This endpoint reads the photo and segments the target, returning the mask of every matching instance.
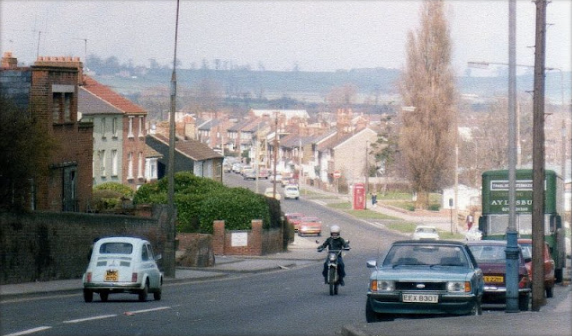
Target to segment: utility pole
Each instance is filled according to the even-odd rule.
[[[536,24],[535,47],[534,82],[533,103],[533,194],[532,231],[532,254],[533,258],[532,263],[533,279],[532,284],[532,311],[538,311],[546,302],[544,295],[544,285],[542,279],[544,279],[543,254],[544,244],[545,239],[544,234],[544,207],[545,193],[544,189],[545,177],[545,149],[544,116],[545,70],[546,18],[546,8],[547,4],[546,0],[536,0]]]
[[[368,152],[369,142],[370,141],[366,140],[365,155],[365,171],[366,169],[365,176],[365,200],[364,209],[367,210],[367,198],[369,187],[369,169]]]

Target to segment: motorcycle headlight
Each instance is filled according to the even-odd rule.
[[[471,290],[471,286],[470,282],[456,281],[454,282],[448,282],[447,285],[447,291],[450,292],[470,292]]]
[[[372,280],[370,284],[370,287],[371,291],[379,292],[384,291],[394,291],[395,289],[395,283],[394,281],[384,280]]]
[[[338,256],[334,253],[330,253],[329,256],[329,260],[332,261],[336,261],[337,257]]]

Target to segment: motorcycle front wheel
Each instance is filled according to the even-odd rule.
[[[332,267],[330,267],[328,277],[329,289],[330,295],[337,295],[338,293],[338,286],[335,280],[336,278],[336,268]]]

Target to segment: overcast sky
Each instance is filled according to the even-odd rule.
[[[402,69],[405,63],[405,50],[407,33],[418,28],[420,1],[411,0],[343,1],[310,0],[286,1],[199,1],[181,0],[180,8],[177,56],[182,62],[181,68],[200,67],[204,58],[212,66],[215,59],[238,66],[249,65],[256,71],[261,64],[266,70],[292,70],[296,64],[301,71],[333,71],[341,69],[384,67]],[[0,0],[0,44],[2,52],[11,51],[22,63],[31,64],[37,56],[78,56],[84,59],[86,46],[88,55],[93,53],[102,58],[116,56],[122,64],[130,60],[136,65],[149,65],[149,59],[154,59],[162,65],[172,65],[175,32],[176,0],[137,1],[65,0],[31,1],[19,0]],[[508,0],[481,1],[469,0],[453,0],[445,2],[453,41],[453,64],[459,75],[464,73],[468,61],[508,62]],[[570,71],[572,58],[571,45],[572,0],[552,0],[547,7],[547,43],[546,66]],[[534,65],[535,5],[532,0],[517,0],[517,64]]]

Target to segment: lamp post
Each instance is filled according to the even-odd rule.
[[[177,45],[178,29],[179,7],[179,0],[177,0],[174,49],[173,62],[173,70],[171,78],[170,97],[169,149],[168,164],[168,222],[173,228],[173,232],[170,233],[168,243],[173,245],[173,252],[174,254],[176,232],[174,223],[175,217],[174,192],[174,176],[175,154],[175,122],[176,100],[176,65]],[[165,275],[170,276],[175,276],[175,270],[170,267],[165,267]],[[170,262],[165,264],[170,265]]]

